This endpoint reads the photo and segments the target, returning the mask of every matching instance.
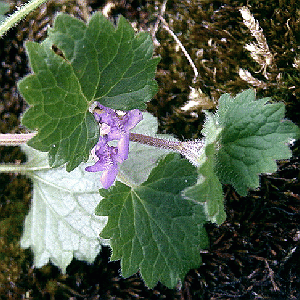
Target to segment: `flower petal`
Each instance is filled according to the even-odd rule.
[[[113,109],[104,106],[97,102],[98,109],[95,109],[94,114],[95,120],[101,124],[100,137],[98,142],[91,152],[95,154],[97,162],[92,166],[86,167],[86,171],[93,172],[102,171],[101,180],[103,187],[107,189],[113,184],[118,172],[118,163],[121,163],[128,158],[129,146],[129,140],[130,130],[133,128],[143,119],[142,112],[137,109],[129,111],[121,118]],[[108,141],[118,140],[118,146],[116,147],[108,145]]]
[[[124,130],[127,132],[136,126],[143,118],[142,112],[140,110],[136,109],[135,109],[127,112],[124,116],[122,120]]]
[[[115,125],[114,127],[110,127],[110,131],[107,135],[107,137],[108,141],[117,140],[119,140],[120,139],[122,135],[122,131],[118,128]]]
[[[113,164],[109,169],[104,170],[100,179],[100,180],[104,189],[108,189],[113,183],[114,182],[118,172],[118,166],[117,164]]]
[[[99,103],[97,105],[101,112],[94,112],[94,114],[96,121],[100,123],[104,123],[110,126],[115,126],[116,121],[119,119],[117,113],[112,109],[104,106]]]
[[[106,168],[105,164],[99,160],[100,161],[97,161],[94,165],[86,167],[85,170],[85,171],[92,172],[96,172],[105,170]]]
[[[122,135],[122,136],[118,143],[118,157],[121,161],[119,162],[122,162],[128,158],[129,146],[129,132]]]

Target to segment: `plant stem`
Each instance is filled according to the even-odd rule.
[[[193,165],[198,166],[200,162],[200,157],[202,154],[204,147],[204,140],[184,141],[185,142],[178,141],[174,141],[152,137],[141,134],[134,133],[130,133],[129,140],[133,142],[136,142],[147,145],[170,150],[178,152],[186,157]],[[29,133],[27,134],[0,134],[0,145],[9,146],[18,146],[22,144],[27,142],[37,134],[35,133]]]
[[[153,137],[135,133],[130,133],[130,141],[135,142],[139,142],[139,143],[160,148],[169,149],[175,151],[180,152],[182,148],[181,143],[181,142],[167,140]]]
[[[201,158],[204,153],[204,140],[199,140],[201,139],[190,141],[183,141],[185,142],[177,141],[171,141],[143,135],[143,134],[130,133],[130,138],[129,136],[130,141],[135,142],[139,142],[139,143],[160,148],[168,149],[173,151],[178,152],[187,158],[194,166],[199,167]]]
[[[0,164],[0,173],[14,173],[25,174],[28,167],[24,165],[19,164],[15,164],[11,163],[9,164]]]
[[[36,135],[36,133],[29,133],[27,134],[0,134],[0,145],[5,146],[18,146],[29,141],[30,139]]]
[[[14,163],[2,164],[1,162],[0,167],[0,173],[16,173],[24,175],[28,175],[30,171],[31,172],[38,171],[47,170],[51,169],[51,167],[45,164],[44,166],[40,166],[28,165],[27,163],[21,164],[16,163],[15,165]]]
[[[15,25],[27,15],[32,11],[42,4],[49,0],[32,0],[27,3],[19,7],[17,7],[17,10],[3,21],[0,26],[0,37],[1,37],[11,28]]]

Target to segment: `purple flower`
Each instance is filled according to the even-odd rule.
[[[142,113],[137,109],[126,112],[125,116],[120,116],[113,110],[98,103],[99,110],[94,113],[95,118],[101,125],[101,135],[98,142],[93,150],[97,159],[96,163],[92,166],[86,167],[85,170],[91,172],[103,171],[101,178],[101,183],[105,189],[109,188],[113,183],[117,175],[119,167],[117,163],[121,163],[128,158],[129,146],[129,140],[130,130],[136,126],[142,119]],[[108,142],[113,140],[118,140],[118,144],[117,147],[109,146]]]
[[[100,181],[105,189],[109,188],[113,183],[117,175],[118,171],[118,162],[120,162],[118,154],[118,149],[115,147],[107,145],[107,138],[100,136],[99,140],[95,147],[94,146],[95,155],[98,159],[94,165],[86,167],[85,170],[89,172],[94,172],[103,171]]]
[[[109,133],[107,133],[108,141],[119,140],[118,145],[118,149],[120,157],[124,160],[128,159],[129,143],[129,138],[130,130],[133,128],[143,119],[141,111],[137,109],[131,110],[127,112],[124,116],[120,116],[113,110],[98,103],[98,106],[101,112],[95,112],[94,115],[96,120],[100,123],[108,125],[110,129]]]

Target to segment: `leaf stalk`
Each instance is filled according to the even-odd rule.
[[[0,146],[19,146],[22,144],[27,142],[37,134],[35,133],[28,133],[24,134],[0,134]]]
[[[133,142],[138,142],[142,144],[146,144],[147,145],[165,149],[174,150],[172,151],[180,152],[181,148],[181,142],[167,140],[153,137],[135,133],[130,133],[130,135],[129,140]]]

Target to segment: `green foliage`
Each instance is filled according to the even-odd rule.
[[[200,266],[201,260],[199,250],[207,247],[208,242],[206,232],[203,226],[206,221],[203,206],[191,200],[184,199],[181,194],[183,189],[195,183],[197,176],[196,169],[184,159],[180,159],[177,154],[169,154],[165,159],[161,160],[157,167],[153,169],[147,180],[141,186],[130,187],[118,182],[110,190],[100,190],[100,194],[104,197],[96,209],[96,214],[109,216],[108,223],[100,235],[104,238],[110,238],[113,251],[112,260],[121,259],[122,273],[126,278],[139,270],[148,287],[154,287],[158,280],[172,289],[179,280],[183,281],[186,272],[191,268]]]
[[[274,173],[277,169],[276,160],[283,159],[287,159],[291,157],[291,151],[287,144],[291,139],[296,138],[299,133],[299,128],[290,121],[284,119],[285,111],[285,107],[283,103],[269,103],[270,99],[266,98],[255,100],[255,91],[250,89],[239,94],[234,98],[227,94],[222,95],[219,100],[218,112],[215,115],[215,122],[222,130],[217,139],[216,170],[218,176],[221,182],[225,184],[232,184],[240,195],[245,196],[248,188],[257,188],[259,185],[259,179],[258,175],[262,173]]]
[[[153,47],[151,39],[148,33],[144,32],[134,36],[134,30],[125,18],[120,17],[116,28],[101,13],[96,13],[91,18],[88,25],[68,15],[58,15],[54,23],[54,28],[49,30],[49,40],[54,44],[62,51],[66,59],[71,62],[82,89],[87,101],[96,100],[102,104],[111,108],[124,110],[128,110],[136,108],[142,109],[146,108],[144,103],[150,100],[157,91],[157,84],[153,79],[155,75],[156,68],[159,58],[152,59],[153,51]]]
[[[110,239],[113,250],[112,259],[121,259],[123,276],[127,277],[139,270],[148,286],[153,287],[159,280],[169,287],[174,287],[190,268],[197,267],[202,263],[199,251],[207,246],[207,236],[203,226],[206,221],[222,224],[226,217],[221,183],[230,184],[243,196],[247,194],[247,189],[259,187],[259,174],[276,172],[276,160],[290,158],[291,152],[286,144],[300,132],[292,122],[284,119],[285,109],[283,103],[271,103],[269,98],[255,100],[254,90],[248,90],[234,97],[226,94],[219,99],[219,107],[215,114],[208,113],[204,127],[205,145],[198,157],[198,170],[175,154],[168,155],[158,163],[159,159],[167,154],[165,150],[151,150],[145,145],[131,145],[129,159],[120,167],[119,178],[123,183],[118,182],[108,190],[100,190],[102,199],[96,210],[97,215],[108,216],[108,222],[100,236]],[[67,163],[67,171],[73,170],[83,161],[87,160],[91,149],[99,139],[99,128],[89,110],[90,105],[95,101],[114,109],[128,110],[135,108],[143,109],[155,93],[158,87],[153,79],[158,59],[152,59],[153,47],[150,37],[146,32],[136,35],[128,22],[121,16],[116,27],[97,12],[87,25],[81,21],[64,14],[59,14],[48,34],[48,38],[41,44],[27,42],[26,47],[33,73],[19,82],[19,89],[30,106],[23,118],[23,125],[39,132],[28,144],[39,150],[50,153],[49,161],[51,166],[58,166]],[[53,216],[44,224],[39,224],[39,230],[54,220],[62,225],[64,221],[62,215],[70,206],[50,199],[41,201],[35,200],[35,213],[58,211],[58,216]],[[50,195],[57,195],[56,182],[67,180],[67,186],[74,180],[76,187],[83,183],[76,181],[83,173],[82,165],[72,173],[76,178],[69,177],[57,170],[57,174],[38,183]],[[73,239],[70,233],[61,244],[65,246],[55,259],[65,267],[73,256]],[[23,244],[39,248],[44,236],[33,233],[28,220]],[[77,202],[75,185],[72,190],[59,186],[67,200],[76,197],[71,202]],[[54,232],[50,232],[53,244],[49,251],[56,251],[58,226],[52,224]],[[36,250],[41,261],[50,257]],[[229,62],[227,53],[223,58],[223,65]],[[35,219],[34,213],[30,211],[29,218]],[[51,210],[46,207],[46,202],[52,204]],[[78,217],[72,215],[70,219],[74,222]],[[32,236],[39,237],[37,241],[31,241]],[[211,78],[220,78],[220,76],[207,76]],[[45,195],[36,193],[41,199]],[[69,226],[62,226],[66,232]],[[151,131],[150,136],[156,133]]]
[[[72,170],[82,162],[87,160],[89,155],[90,150],[95,144],[99,137],[99,130],[93,116],[88,111],[88,103],[81,91],[80,85],[71,65],[61,57],[57,55],[50,49],[46,43],[39,44],[27,41],[26,46],[29,56],[30,64],[34,74],[28,76],[21,80],[18,85],[20,91],[25,99],[31,106],[25,113],[22,120],[23,125],[33,130],[38,129],[38,133],[28,144],[38,150],[45,152],[50,152],[50,161],[51,165],[57,166],[68,162],[67,169],[68,171]]]
[[[208,144],[205,149],[206,159],[204,163],[198,168],[199,177],[196,185],[188,188],[184,191],[184,196],[192,200],[199,202],[204,206],[206,215],[208,220],[215,223],[219,225],[223,223],[226,219],[226,215],[224,205],[224,198],[222,190],[222,186],[214,170],[215,168],[215,144]]]
[[[49,30],[49,37],[42,43],[26,42],[26,48],[33,73],[20,81],[18,85],[20,91],[30,106],[22,120],[23,125],[33,130],[38,130],[38,134],[30,141],[29,145],[40,151],[49,152],[51,166],[57,166],[67,163],[67,171],[71,171],[83,161],[87,160],[91,149],[99,139],[99,129],[93,117],[88,110],[93,101],[98,101],[104,105],[112,108],[126,110],[134,108],[145,108],[145,102],[151,99],[157,89],[154,77],[158,58],[152,59],[153,47],[149,34],[143,33],[134,36],[134,31],[128,22],[121,17],[116,28],[104,17],[100,13],[96,13],[92,17],[88,25],[66,14],[58,15],[54,23],[54,27]],[[63,55],[59,55],[52,50],[53,45],[61,50]]]

